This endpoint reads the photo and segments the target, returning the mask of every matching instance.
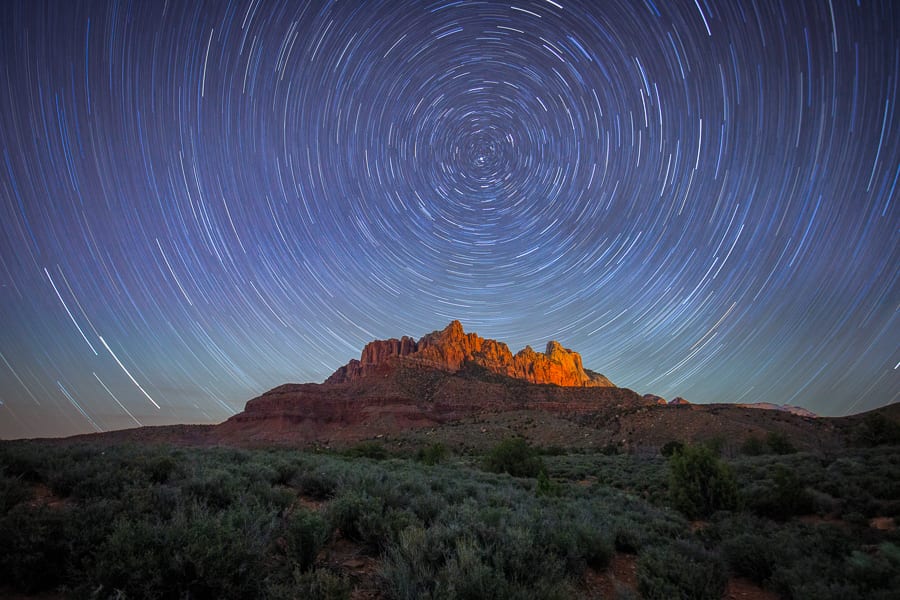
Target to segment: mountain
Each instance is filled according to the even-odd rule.
[[[457,320],[419,339],[405,337],[369,342],[359,357],[338,369],[322,383],[284,384],[248,401],[244,410],[219,425],[152,427],[89,436],[114,441],[185,443],[191,445],[280,445],[334,447],[348,446],[365,440],[376,440],[395,448],[419,448],[437,441],[461,450],[489,448],[505,437],[520,436],[539,446],[655,453],[669,441],[693,442],[717,440],[734,453],[746,439],[774,432],[787,436],[798,449],[836,449],[857,438],[863,417],[824,418],[775,404],[693,404],[678,396],[669,402],[657,395],[635,393],[584,367],[580,355],[551,340],[542,354],[528,347],[513,355],[506,344],[466,332]],[[900,421],[900,414],[886,414],[889,421]]]
[[[551,340],[542,354],[528,347],[513,355],[506,344],[465,331],[457,320],[417,340],[407,336],[367,343],[358,359],[339,368],[322,384],[284,384],[247,402],[245,410],[212,429],[210,438],[221,444],[289,444],[339,446],[374,438],[396,446],[419,446],[436,441],[463,448],[487,447],[510,435],[524,436],[537,445],[586,448],[611,447],[632,451],[653,451],[670,440],[695,441],[719,437],[737,445],[748,437],[777,431],[797,440],[801,448],[840,443],[834,429],[827,421],[816,421],[780,410],[759,410],[729,405],[695,405],[680,397],[668,402],[652,393],[642,396],[584,368],[580,355]]]
[[[457,320],[443,329],[426,335],[417,341],[410,337],[373,341],[365,346],[359,358],[338,369],[322,384],[285,384],[247,402],[245,410],[217,427],[215,435],[228,443],[241,441],[336,444],[381,436],[395,436],[417,430],[439,428],[468,419],[497,415],[537,412],[567,419],[594,419],[611,411],[623,412],[649,403],[633,391],[615,386],[605,377],[584,368],[580,355],[551,340],[543,354],[527,347],[513,356],[506,344],[466,332]]]
[[[418,341],[406,336],[399,339],[377,340],[366,345],[359,360],[352,360],[328,378],[325,384],[346,383],[374,376],[384,376],[401,365],[416,365],[448,372],[457,372],[466,364],[481,367],[493,373],[538,384],[552,384],[561,386],[616,387],[605,376],[583,369],[581,355],[565,348],[558,341],[549,341],[545,353],[535,352],[529,345],[514,356],[506,344],[492,339],[485,339],[474,333],[465,333],[461,322],[454,320],[444,329],[424,336]]]

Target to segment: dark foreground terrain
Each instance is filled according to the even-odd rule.
[[[673,442],[654,455],[640,456],[584,449],[534,448],[521,438],[509,438],[487,450],[453,448],[439,442],[401,450],[378,439],[327,454],[292,450],[101,443],[80,440],[3,442],[0,451],[0,597],[81,598],[397,598],[560,598],[736,598],[896,599],[900,583],[900,451],[891,422],[874,417],[857,432],[855,445],[832,451],[796,452],[790,439],[776,434],[754,438],[721,459],[721,443],[691,446]]]

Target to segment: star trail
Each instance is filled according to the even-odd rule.
[[[897,197],[900,174],[900,5],[890,0],[655,0],[367,1],[301,2],[283,0],[114,2],[4,1],[0,26],[0,437],[51,436],[156,424],[222,422],[248,399],[283,382],[321,381],[371,339],[425,334],[459,318],[467,330],[508,342],[513,350],[555,339],[582,353],[585,365],[636,391],[703,402],[789,402],[829,416],[857,412],[900,400],[900,222]]]

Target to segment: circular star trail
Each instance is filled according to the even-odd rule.
[[[222,421],[255,395],[285,381],[320,381],[372,339],[426,333],[459,318],[468,330],[508,342],[515,349],[556,339],[581,352],[586,365],[637,391],[704,402],[762,401],[800,405],[825,415],[856,412],[900,400],[898,181],[900,177],[900,9],[892,0],[593,1],[540,0],[403,2],[399,1],[43,2],[28,0],[0,7],[0,143],[0,437],[44,436],[165,423]]]

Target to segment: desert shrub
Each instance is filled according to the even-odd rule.
[[[671,545],[648,548],[639,555],[637,570],[639,589],[645,600],[719,600],[723,596],[727,581],[725,569],[719,557],[697,545],[681,541]]]
[[[122,496],[131,486],[139,486],[144,483],[142,475],[137,469],[114,463],[101,460],[96,460],[86,465],[83,471],[80,471],[79,477],[73,484],[69,494],[75,499],[80,501],[102,498],[116,498]]]
[[[492,598],[502,598],[508,594],[508,584],[490,564],[484,560],[481,550],[473,540],[463,538],[458,541],[452,555],[446,565],[441,584],[435,596],[439,597],[444,596],[464,600],[476,600]]]
[[[296,565],[301,571],[305,571],[312,567],[317,555],[329,537],[331,532],[329,524],[324,518],[315,513],[305,510],[297,510],[286,518],[283,532],[284,538],[284,552],[290,564]]]
[[[893,543],[886,542],[881,544],[872,552],[853,551],[846,561],[848,577],[861,588],[871,593],[880,590],[900,590],[900,547]]]
[[[556,555],[564,561],[566,569],[570,574],[575,576],[580,575],[586,565],[601,569],[607,566],[612,558],[614,551],[614,546],[611,535],[606,528],[598,527],[595,523],[564,519],[557,523],[552,523],[552,529],[547,533],[546,538],[538,543],[546,546],[551,553]]]
[[[209,507],[216,510],[226,508],[239,494],[245,487],[245,483],[235,475],[233,470],[221,467],[215,467],[197,472],[192,479],[188,480],[183,486],[183,493],[188,496]]]
[[[515,527],[493,531],[501,536],[491,540],[487,529],[467,520],[478,513],[463,510],[450,525],[438,524],[427,529],[416,526],[405,529],[385,552],[382,574],[389,597],[405,600],[425,598],[458,599],[559,599],[572,597],[572,591],[566,582],[559,562],[535,544],[529,531]]]
[[[417,459],[421,462],[427,465],[436,465],[445,461],[448,455],[448,449],[441,443],[437,442],[419,450],[417,454]]]
[[[614,456],[620,454],[620,445],[613,443],[609,443],[604,446],[600,449],[600,453],[607,456]]]
[[[859,425],[855,427],[852,434],[852,438],[855,443],[860,446],[871,447],[883,445],[900,445],[900,424],[886,417],[880,413],[868,413]]]
[[[22,480],[21,476],[15,476],[11,477],[0,474],[0,514],[5,513],[14,506],[28,499],[33,495],[30,486]]]
[[[538,474],[536,488],[536,495],[541,496],[548,496],[552,497],[561,495],[563,490],[562,486],[549,478],[545,470],[541,470]]]
[[[524,514],[510,515],[509,521],[496,529],[491,537],[483,536],[477,540],[477,548],[482,556],[483,561],[492,565],[501,577],[511,582],[520,582],[528,584],[535,584],[546,579],[558,581],[563,579],[565,566],[562,560],[547,551],[547,547],[535,539],[535,532],[531,519],[523,518]],[[579,538],[575,542],[583,544],[577,548],[583,555],[594,550],[586,545],[594,540]]]
[[[33,444],[26,442],[8,442],[0,445],[0,467],[8,476],[20,478],[31,483],[43,481],[43,472],[49,457],[44,453],[39,452]]]
[[[326,500],[330,499],[334,496],[338,486],[338,479],[333,473],[319,469],[314,469],[310,470],[304,470],[297,473],[290,479],[290,485],[295,488],[303,495],[310,498],[320,500]]]
[[[626,520],[617,521],[614,533],[614,546],[617,551],[631,554],[635,554],[641,549],[645,542],[645,536],[643,532],[630,521]]]
[[[725,449],[726,441],[722,436],[715,436],[702,441],[700,444],[710,450],[714,456],[718,457],[722,456],[723,450]]]
[[[388,458],[388,453],[383,444],[376,442],[362,442],[350,448],[345,452],[346,456],[354,458],[367,458],[375,460],[383,460]]]
[[[20,503],[7,512],[0,520],[0,579],[4,583],[27,593],[33,593],[50,589],[61,583],[67,556],[67,544],[65,532],[65,521],[67,516],[64,511],[44,508],[31,509]]]
[[[72,495],[73,490],[80,481],[88,476],[87,465],[83,464],[77,464],[67,461],[60,461],[60,463],[54,465],[42,478],[47,484],[54,495],[63,498],[67,498]]]
[[[722,551],[730,569],[735,573],[746,577],[759,584],[763,584],[771,577],[776,565],[777,558],[772,549],[772,541],[765,536],[749,533],[743,533],[722,542]]]
[[[73,598],[88,597],[95,586],[92,576],[99,548],[103,547],[119,521],[125,518],[135,519],[138,511],[142,510],[124,501],[116,499],[95,499],[88,502],[84,502],[72,507],[66,520],[65,533],[67,547],[66,570],[66,583],[71,589]]]
[[[415,495],[409,499],[409,508],[417,518],[425,524],[429,525],[447,508],[447,501],[439,495],[429,490]]]
[[[178,473],[179,469],[179,464],[175,457],[170,454],[156,454],[149,457],[143,462],[142,467],[151,482],[157,484],[166,483]]]
[[[530,446],[525,439],[516,437],[504,440],[494,447],[484,459],[484,468],[489,471],[497,473],[507,473],[516,477],[536,477],[544,468],[543,462],[535,449]]]
[[[680,452],[684,447],[684,443],[676,440],[672,440],[664,444],[660,449],[660,454],[666,457],[670,457],[677,452]]]
[[[555,445],[550,445],[540,449],[540,453],[545,456],[561,456],[569,454],[569,450],[561,446]]]
[[[175,596],[182,580],[182,574],[171,559],[177,551],[173,533],[163,525],[142,519],[119,518],[115,524],[113,530],[98,549],[86,577],[87,583],[85,587],[93,588],[102,595],[112,595],[115,589],[127,596]]]
[[[779,432],[771,431],[767,433],[765,444],[772,453],[780,455],[797,453],[797,449],[791,442],[785,434]]]
[[[345,536],[374,548],[385,546],[402,530],[417,522],[415,515],[409,511],[385,506],[383,499],[355,490],[347,490],[329,504],[326,514],[333,528],[337,528]]]
[[[298,570],[294,571],[290,579],[286,581],[269,581],[267,588],[267,597],[273,600],[349,600],[352,592],[352,583],[346,576],[323,569],[306,572],[302,572]]]
[[[856,600],[894,600],[900,581],[900,558],[895,544],[883,543],[876,547],[870,546],[855,550],[851,550],[856,544],[852,539],[829,532],[825,535],[824,528],[820,529],[799,544],[804,551],[792,561],[780,562],[772,577],[772,587],[786,598],[797,599]],[[789,544],[793,541],[780,534],[778,541]]]
[[[760,489],[755,489],[753,493],[749,495],[750,508],[756,513],[776,519],[785,519],[795,515],[808,514],[813,512],[814,506],[812,496],[792,469],[780,464],[776,464],[773,476],[773,485]]]
[[[387,549],[382,570],[382,574],[390,597],[402,600],[415,600],[432,597],[437,575],[444,565],[446,548],[442,538],[446,538],[446,532],[441,525],[427,529],[420,527],[410,527],[400,533],[396,542]]]
[[[224,597],[243,598],[260,595],[259,569],[263,567],[263,559],[269,543],[274,519],[264,508],[244,505],[216,514],[201,514],[199,518],[194,518],[188,530],[185,553],[189,560],[196,566],[210,597],[220,598]]]
[[[735,478],[729,467],[714,456],[711,450],[704,446],[687,446],[680,452],[675,454],[669,459],[670,467],[670,479],[669,490],[673,505],[691,519],[707,516],[718,510],[734,510],[738,506],[737,486]]]
[[[763,439],[757,436],[749,436],[742,444],[740,448],[740,453],[749,456],[759,456],[765,454],[767,449],[765,442]]]
[[[263,593],[262,560],[271,535],[271,515],[255,506],[235,506],[222,511],[213,512],[201,507],[180,511],[170,522],[157,522],[141,519],[120,519],[111,534],[99,550],[92,574],[94,588],[107,595],[118,589],[128,597],[257,598]]]
[[[326,514],[333,528],[339,529],[342,535],[358,541],[363,541],[365,531],[369,529],[376,516],[380,517],[383,513],[384,508],[383,503],[380,499],[372,497],[368,493],[349,490],[341,494],[328,505]]]

